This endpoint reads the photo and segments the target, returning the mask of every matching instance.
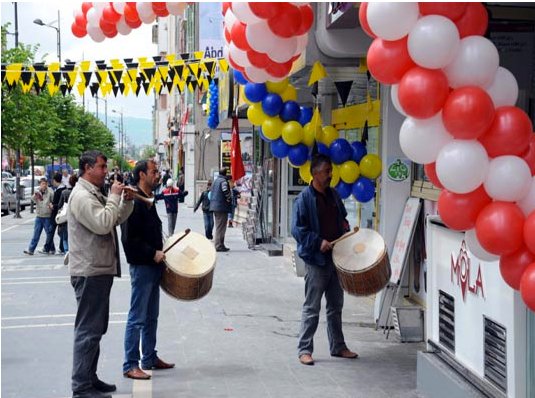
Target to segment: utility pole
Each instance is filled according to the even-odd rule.
[[[21,173],[21,151],[19,146],[16,151],[16,209],[14,218],[21,218],[20,211],[21,189],[20,181]],[[14,8],[14,13],[15,31],[14,35],[15,39],[15,48],[18,48],[18,15],[17,2],[13,2]],[[17,102],[17,108],[19,108],[19,104]]]

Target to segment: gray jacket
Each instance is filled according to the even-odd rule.
[[[69,241],[69,270],[71,276],[120,275],[119,246],[115,227],[127,219],[132,212],[134,205],[133,201],[124,201],[118,194],[111,194],[107,199],[98,188],[83,178],[80,178],[70,195],[67,220]]]
[[[50,209],[49,204],[52,203],[54,192],[51,188],[47,188],[46,192],[42,195],[42,199],[38,197],[38,193],[41,193],[40,190],[36,191],[32,197],[32,201],[36,204],[36,217],[43,218],[50,218],[52,210]]]

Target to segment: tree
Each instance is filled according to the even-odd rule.
[[[143,159],[147,159],[154,158],[156,155],[156,150],[155,148],[151,146],[148,146],[144,148],[141,153],[141,158]]]

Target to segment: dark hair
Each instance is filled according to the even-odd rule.
[[[219,170],[219,174],[222,176],[226,176],[227,174],[227,170],[226,168],[222,168]]]
[[[211,186],[212,185],[212,181],[210,178],[207,182],[207,186]]]
[[[147,174],[148,166],[149,163],[152,163],[156,165],[155,161],[151,159],[144,159],[146,160],[141,160],[136,163],[133,173],[134,173],[134,181],[137,185],[140,179],[140,172],[145,172],[143,173]]]
[[[59,183],[61,183],[62,179],[62,174],[58,173],[60,172],[55,172],[53,176],[53,180]]]
[[[41,179],[40,177],[39,184],[43,182],[46,182],[48,185],[48,181],[46,177],[42,177]]]
[[[107,157],[101,151],[97,150],[90,150],[83,152],[79,159],[79,177],[83,176],[85,172],[85,165],[89,165],[90,167],[94,167],[98,159],[98,158],[102,158],[107,163]]]
[[[310,173],[313,174],[318,170],[326,163],[331,164],[331,160],[329,156],[322,154],[317,154],[312,157],[312,158],[310,166]]]
[[[69,185],[73,188],[76,184],[78,180],[78,177],[74,174],[70,176],[69,181]]]

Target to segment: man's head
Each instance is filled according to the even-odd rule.
[[[46,190],[48,186],[48,182],[46,178],[41,178],[39,181],[39,185],[41,190],[44,191]]]
[[[107,158],[100,150],[89,150],[82,154],[79,159],[79,176],[98,187],[102,187],[104,184],[105,178],[107,171]]]
[[[60,185],[62,180],[62,175],[60,173],[56,172],[53,177],[53,181],[52,181],[55,186]]]
[[[63,176],[67,176],[68,174],[68,170],[67,169],[63,169],[62,172]]]
[[[314,187],[318,190],[322,192],[329,186],[332,179],[332,165],[331,160],[328,156],[321,154],[317,154],[312,157],[310,168],[310,171],[313,179],[312,183]]]
[[[142,160],[137,162],[134,171],[134,179],[135,183],[143,189],[151,191],[155,189],[158,184],[159,180],[159,171],[156,164],[153,160]]]
[[[227,175],[227,169],[225,168],[221,168],[219,171],[219,175],[223,176],[224,177],[228,176]]]

